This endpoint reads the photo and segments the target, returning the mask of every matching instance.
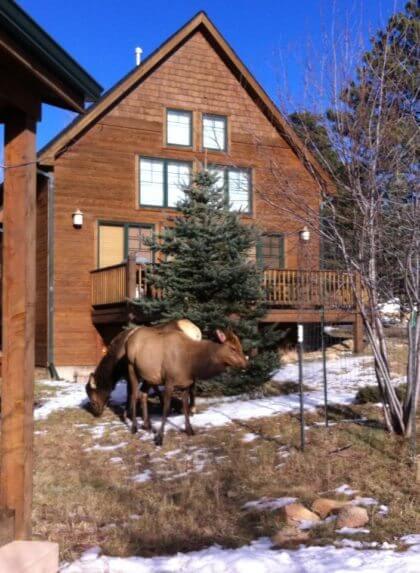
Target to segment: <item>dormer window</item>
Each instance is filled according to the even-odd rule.
[[[202,143],[203,149],[222,151],[226,151],[227,147],[227,118],[223,116],[207,114],[203,114],[202,121]]]
[[[192,147],[192,112],[183,110],[168,109],[166,116],[166,141],[167,145],[172,145],[186,147]]]

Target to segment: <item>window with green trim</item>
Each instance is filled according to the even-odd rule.
[[[257,260],[261,268],[266,269],[280,269],[284,268],[285,264],[284,241],[284,235],[280,234],[263,234],[259,242],[257,252]]]
[[[145,224],[112,222],[100,222],[98,229],[98,268],[101,268],[121,263],[129,256],[134,256],[139,263],[152,263],[154,260],[154,255],[149,246],[145,244],[147,238],[151,237],[154,231],[154,226]]]
[[[191,183],[192,163],[188,162],[174,160],[142,157],[140,159],[139,206],[164,207],[176,207],[177,203],[184,197],[184,188]]]
[[[173,145],[187,147],[192,147],[192,112],[190,111],[172,109],[168,109],[166,113],[166,141],[167,145]]]
[[[208,170],[217,177],[216,188],[224,190],[229,201],[231,211],[240,211],[249,214],[252,210],[252,171],[249,169],[244,169],[231,167],[213,166]]]
[[[223,116],[211,114],[203,114],[202,119],[202,145],[203,149],[222,151],[227,151],[227,118]]]

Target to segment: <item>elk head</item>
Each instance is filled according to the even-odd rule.
[[[218,329],[216,332],[217,339],[223,346],[223,350],[222,354],[225,365],[235,368],[244,369],[248,366],[248,357],[244,354],[240,340],[232,330],[228,329],[224,331]]]
[[[90,410],[94,415],[98,417],[102,415],[104,409],[106,404],[107,398],[104,393],[98,390],[96,382],[94,373],[90,373],[88,381],[85,388],[90,401]]]

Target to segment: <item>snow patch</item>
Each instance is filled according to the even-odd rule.
[[[248,545],[235,549],[224,549],[216,545],[200,551],[148,558],[137,557],[117,558],[102,556],[84,562],[80,559],[69,565],[63,565],[60,573],[231,573],[353,573],[357,571],[368,573],[419,573],[418,553],[411,549],[404,552],[376,549],[361,549],[353,547],[316,546],[302,547],[296,550],[272,550],[270,539],[262,538]]]
[[[129,444],[127,443],[129,442],[120,442],[120,443],[112,445],[103,445],[95,444],[94,446],[86,448],[85,449],[86,452],[93,451],[113,451],[113,450],[121,448]]]
[[[241,442],[247,443],[251,442],[258,438],[258,435],[257,435],[253,433],[246,433],[242,438]]]
[[[337,533],[344,535],[367,534],[371,531],[369,529],[363,528],[343,527],[340,529],[336,530],[336,534]]]
[[[152,479],[152,474],[151,470],[147,469],[145,471],[132,477],[131,479],[136,483],[143,483],[148,481]]]
[[[263,498],[245,503],[242,507],[244,510],[262,511],[268,510],[273,511],[281,508],[287,505],[289,505],[297,501],[297,498],[293,497],[287,497],[273,498],[263,497]]]
[[[347,484],[342,484],[344,485],[340,486],[337,488],[335,490],[336,493],[343,494],[348,496],[352,496],[359,492],[357,491],[359,490],[354,490]]]
[[[406,545],[411,546],[416,545],[420,545],[420,534],[409,534],[411,535],[406,535],[400,538],[400,541]]]

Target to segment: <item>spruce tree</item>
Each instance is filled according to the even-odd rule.
[[[145,297],[134,301],[150,321],[157,318],[167,320],[187,318],[199,326],[205,336],[211,338],[217,328],[231,327],[240,338],[245,352],[250,355],[250,365],[246,372],[230,372],[212,381],[197,384],[199,388],[229,394],[252,390],[268,381],[272,372],[278,365],[276,346],[279,336],[274,329],[260,329],[259,322],[266,312],[264,304],[265,298],[261,283],[261,273],[250,255],[255,250],[258,234],[256,228],[241,221],[239,214],[230,210],[228,200],[216,177],[204,169],[196,175],[190,185],[185,189],[185,198],[178,203],[179,213],[169,221],[170,225],[161,234],[154,236],[148,243],[159,262],[148,273],[149,284],[163,293],[161,300]]]

